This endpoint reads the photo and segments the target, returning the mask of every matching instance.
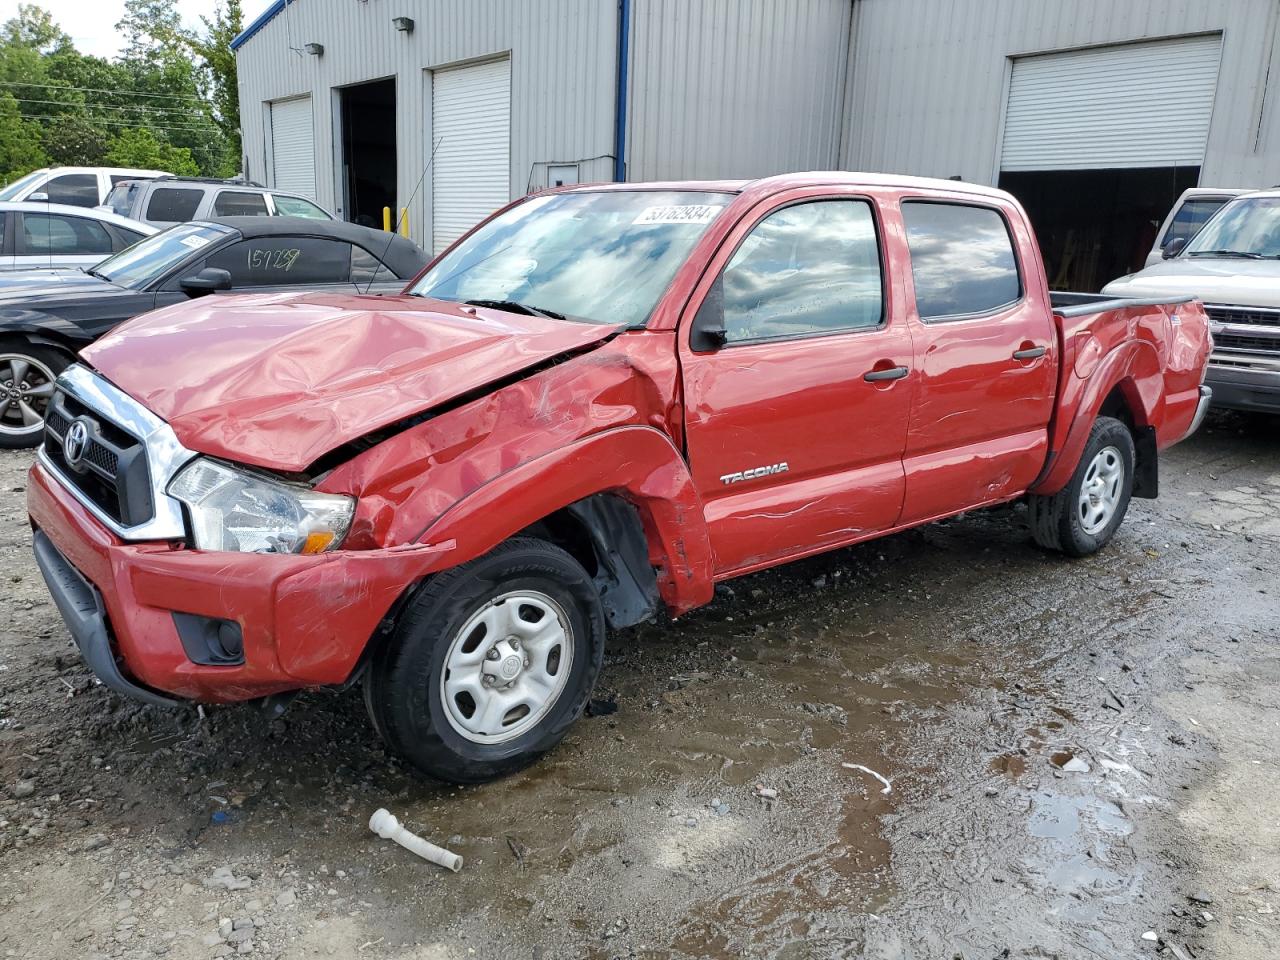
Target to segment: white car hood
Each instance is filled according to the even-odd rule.
[[[1207,303],[1232,304],[1251,306],[1280,307],[1280,260],[1252,260],[1229,258],[1193,257],[1179,256],[1113,281],[1102,289],[1103,294],[1130,297],[1160,297],[1193,296]]]

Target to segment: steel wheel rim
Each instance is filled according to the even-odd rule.
[[[32,357],[18,353],[0,353],[0,434],[14,436],[29,435],[42,429],[49,402],[53,394],[56,376],[46,364]]]
[[[1081,485],[1077,505],[1077,511],[1081,526],[1085,533],[1093,536],[1106,528],[1116,514],[1121,497],[1125,475],[1124,461],[1119,450],[1114,446],[1107,446],[1098,451],[1090,462]]]
[[[473,614],[451,640],[441,669],[440,694],[445,716],[454,732],[473,743],[491,744],[510,741],[528,732],[546,717],[566,688],[573,663],[574,643],[571,623],[563,608],[550,597],[533,589],[509,592],[491,600]]]

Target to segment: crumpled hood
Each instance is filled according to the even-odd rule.
[[[271,469],[300,472],[325,453],[355,439],[566,352],[580,349],[609,337],[618,327],[523,316],[422,298],[297,293],[236,296],[210,296],[140,316],[85,349],[82,354],[104,377],[170,423],[182,445],[197,451]]]
[[[1118,279],[1106,285],[1102,292],[1109,295],[1132,297],[1154,296],[1159,297],[1193,296],[1207,303],[1233,304],[1251,306],[1280,307],[1280,261],[1179,256]]]

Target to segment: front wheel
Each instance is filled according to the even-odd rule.
[[[1034,539],[1040,545],[1077,557],[1095,553],[1110,540],[1124,519],[1132,495],[1135,461],[1135,449],[1131,433],[1124,423],[1111,417],[1099,417],[1094,423],[1077,468],[1065,488],[1056,494],[1048,496],[1031,495],[1028,499],[1030,524]]]
[[[0,449],[20,449],[38,446],[42,439],[44,418],[54,390],[54,380],[71,362],[69,357],[56,349],[19,340],[2,340],[0,344]]]
[[[586,706],[602,663],[606,626],[597,591],[583,567],[561,548],[533,538],[513,538],[482,557],[429,579],[408,603],[387,643],[374,656],[364,682],[365,701],[373,723],[390,748],[431,776],[455,783],[478,783],[506,775],[532,763],[559,742]]]

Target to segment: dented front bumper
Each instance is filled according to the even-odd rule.
[[[42,572],[85,658],[106,686],[155,704],[178,699],[212,703],[248,700],[304,687],[343,683],[350,677],[374,632],[405,590],[426,574],[449,565],[452,543],[302,556],[197,551],[171,542],[126,543],[106,528],[38,462],[30,471],[26,501]],[[177,625],[183,616],[237,625],[244,662],[195,663]]]

